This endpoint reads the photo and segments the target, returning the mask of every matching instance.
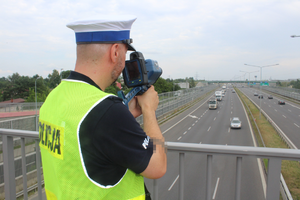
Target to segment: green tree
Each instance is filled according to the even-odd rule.
[[[158,93],[158,94],[171,91],[173,90],[173,86],[171,82],[167,82],[166,80],[161,77],[159,77],[159,78],[154,85],[155,89]]]
[[[117,95],[117,92],[121,90],[116,86],[116,83],[113,83],[113,84],[106,88],[105,91],[107,93],[109,93]]]
[[[282,83],[279,81],[277,81],[276,84],[276,86],[282,86]]]
[[[56,87],[61,81],[60,75],[58,71],[55,68],[52,73],[53,74],[49,74],[46,80],[47,86],[52,89]]]
[[[27,102],[35,102],[35,90],[34,88],[30,88],[29,91],[29,95],[26,101]],[[47,95],[45,94],[48,94],[44,92],[40,93],[37,92],[37,102],[44,102],[46,99]]]
[[[196,86],[196,84],[193,77],[190,77],[188,80],[189,84],[189,88],[192,88]]]
[[[61,74],[62,79],[65,79],[69,77],[71,70],[65,70],[67,71],[62,71]]]
[[[292,88],[300,89],[300,82],[298,78],[295,82],[294,80],[290,82],[290,86],[291,85],[294,87]]]

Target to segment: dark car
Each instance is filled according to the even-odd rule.
[[[263,95],[261,94],[259,94],[258,97],[259,99],[263,99]]]
[[[280,105],[285,105],[285,101],[281,100],[279,100],[278,103]]]
[[[273,96],[270,95],[269,97],[268,95],[268,99],[273,99]]]

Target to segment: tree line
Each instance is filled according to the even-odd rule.
[[[67,78],[71,71],[63,71],[60,73],[56,70],[52,70],[54,71],[45,78],[37,74],[31,77],[27,76],[22,76],[18,73],[14,73],[6,78],[6,77],[0,78],[0,102],[20,98],[24,99],[27,102],[35,102],[35,88],[36,90],[37,102],[44,102],[49,93],[58,85],[60,84],[61,80]],[[177,80],[169,79],[165,79],[160,77],[154,85],[156,90],[159,94],[172,91],[176,91],[182,89],[175,83],[184,82],[189,82],[190,88],[196,86],[196,83],[192,77],[184,79],[175,79]],[[105,92],[115,94],[120,90],[115,83],[105,89]],[[132,88],[127,88],[126,85],[122,84],[122,89],[126,95]],[[118,82],[121,82],[122,77],[118,78]]]
[[[299,79],[295,80],[297,81],[293,80],[289,82],[284,82],[278,81],[276,82],[276,86],[287,87],[292,86],[292,88],[299,89],[300,89],[300,81]]]

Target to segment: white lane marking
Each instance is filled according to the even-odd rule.
[[[272,107],[270,105],[267,106]]]
[[[190,130],[192,128],[190,127],[187,129]]]
[[[198,121],[197,119],[196,124]]]
[[[231,113],[232,115],[232,110]]]
[[[290,111],[292,110],[288,109],[289,112],[292,112]]]
[[[275,108],[274,110],[277,112],[277,110]]]
[[[211,128],[211,126],[210,126],[207,131],[209,131]]]
[[[183,134],[185,135],[187,132],[186,130]]]
[[[221,111],[216,112],[219,113]],[[300,116],[300,115],[299,114],[299,116]]]
[[[177,140],[179,140],[183,137],[181,135]]]
[[[198,119],[198,117],[193,115],[189,115],[189,117]]]
[[[298,126],[296,123],[293,124],[299,128],[299,124]]]
[[[216,116],[214,119],[215,122],[216,118]]]
[[[170,127],[161,134],[163,134],[167,132],[178,124],[186,118],[188,117],[188,115],[192,114],[194,112],[206,103],[205,101],[204,103],[203,103],[191,112],[186,116],[177,122],[178,123],[172,124],[174,125]]]
[[[287,117],[285,115],[281,115],[285,118]]]
[[[196,125],[194,124],[196,123],[192,124],[192,126]]]
[[[212,200],[213,199],[215,199],[217,190],[218,188],[220,178],[218,177],[215,188],[213,196]]]
[[[170,191],[178,179],[179,177],[179,175],[178,175],[175,180],[174,180],[172,184],[168,190],[169,191]]]
[[[228,134],[230,132],[230,128],[228,128]]]

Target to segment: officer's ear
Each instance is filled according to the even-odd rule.
[[[120,49],[121,51],[120,46],[120,44],[116,44],[118,43],[114,44],[111,46],[110,52],[110,56],[111,60],[113,63],[117,63],[118,62],[118,58],[120,55]]]

